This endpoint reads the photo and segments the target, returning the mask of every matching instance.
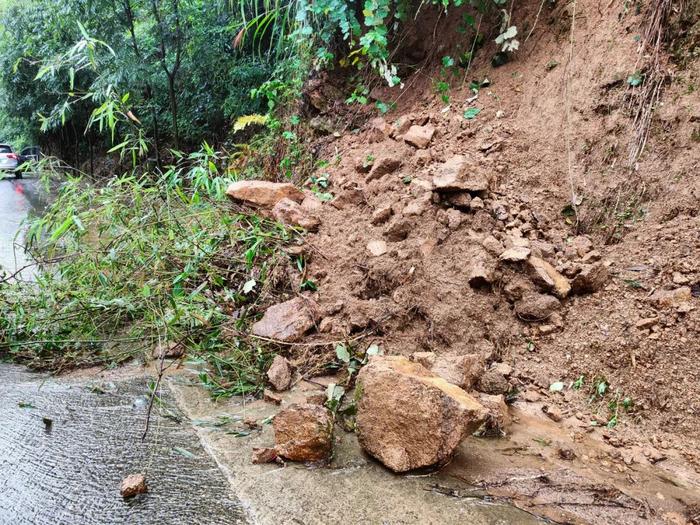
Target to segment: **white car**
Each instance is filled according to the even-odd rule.
[[[6,144],[0,144],[0,172],[10,172],[17,178],[22,175],[17,170],[19,163],[19,156],[15,154],[11,146]]]

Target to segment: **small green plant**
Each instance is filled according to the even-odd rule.
[[[356,104],[366,105],[368,102],[369,88],[362,86],[358,86],[345,101],[347,105]]]

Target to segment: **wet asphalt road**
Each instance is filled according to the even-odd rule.
[[[28,261],[22,249],[23,239],[21,234],[17,235],[21,228],[22,221],[33,211],[39,212],[43,205],[38,180],[31,178],[16,180],[12,178],[3,178],[0,172],[0,270],[4,270],[8,273],[12,273],[26,265]],[[23,272],[20,277],[27,279],[31,277],[31,269]]]
[[[170,403],[167,393],[162,399],[169,412],[154,410],[149,435],[141,442],[146,416],[148,377],[142,377],[111,383],[50,379],[15,366],[0,364],[0,525],[148,524],[205,524],[209,525],[246,523],[245,515],[223,475],[203,448],[191,426]],[[149,493],[124,502],[119,493],[120,482],[127,474],[146,471]]]

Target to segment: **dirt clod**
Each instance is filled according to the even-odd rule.
[[[284,391],[290,388],[292,381],[293,368],[290,362],[282,356],[276,355],[267,371],[268,380],[274,389],[278,391]]]

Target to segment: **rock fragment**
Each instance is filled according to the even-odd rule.
[[[404,217],[398,216],[390,223],[383,235],[384,235],[387,240],[393,242],[398,242],[406,239],[413,228],[413,223]]]
[[[275,462],[277,458],[277,453],[275,449],[270,447],[254,447],[252,450],[252,457],[251,459],[253,464],[263,464]]]
[[[288,183],[278,183],[256,180],[247,180],[230,183],[225,193],[232,199],[253,206],[271,208],[281,200],[285,198],[300,203],[304,200],[305,196],[301,191],[292,184]]]
[[[292,383],[293,368],[291,364],[287,359],[280,355],[276,355],[267,371],[268,380],[272,386],[277,391],[284,391],[289,389]]]
[[[520,262],[527,260],[530,255],[530,249],[526,247],[522,246],[514,246],[511,248],[507,249],[500,254],[499,259],[502,261],[515,263]]]
[[[560,422],[563,418],[562,412],[558,407],[551,405],[546,405],[542,407],[542,411],[554,422]]]
[[[333,421],[329,411],[322,406],[307,404],[293,404],[279,412],[273,420],[273,426],[275,437],[275,450],[278,455],[293,461],[306,462],[314,462],[327,460],[330,456],[332,451]]]
[[[257,336],[287,342],[295,342],[302,338],[307,332],[313,328],[318,316],[316,303],[309,298],[297,297],[288,301],[269,307],[264,314],[261,320],[253,324],[252,333]]]
[[[479,380],[477,388],[480,392],[492,395],[507,394],[510,389],[510,384],[503,374],[501,374],[497,369],[490,369],[483,374]]]
[[[494,282],[494,271],[483,259],[477,258],[471,262],[468,272],[468,279],[469,285],[473,288],[487,288]]]
[[[309,212],[309,210],[291,199],[283,198],[272,207],[272,215],[278,221],[289,226],[297,226],[313,232],[317,230],[320,224],[320,220]]]
[[[272,391],[268,389],[264,389],[263,394],[263,399],[268,402],[277,405],[281,405],[282,401],[282,397]]]
[[[502,436],[505,435],[512,422],[508,407],[506,403],[504,395],[492,395],[481,393],[478,398],[479,402],[488,410],[488,415],[484,423],[483,429],[486,435]]]
[[[374,225],[379,225],[384,223],[388,221],[392,214],[392,210],[391,205],[387,204],[387,205],[376,209],[373,213],[371,219],[371,223]]]
[[[377,257],[387,253],[388,249],[387,243],[382,240],[375,240],[368,242],[367,247],[368,252],[373,256]]]
[[[566,278],[562,275],[550,264],[539,257],[532,256],[528,259],[527,264],[531,278],[535,284],[547,291],[552,292],[561,299],[566,298],[571,290],[571,286]]]
[[[357,422],[359,441],[364,450],[395,472],[404,472],[423,467],[443,464],[449,460],[463,437],[480,426],[487,416],[487,412],[481,404],[461,389],[432,373],[423,366],[400,356],[383,356],[372,358],[369,364],[362,369],[357,380],[358,411]]]
[[[691,289],[688,285],[671,290],[657,290],[649,297],[649,301],[660,308],[675,308],[692,300],[692,295]]]
[[[484,173],[469,160],[466,156],[460,155],[456,155],[448,160],[438,168],[433,178],[433,184],[436,191],[464,191],[477,193],[486,191],[488,188],[488,180]]]
[[[540,321],[545,320],[550,317],[553,313],[561,307],[560,303],[554,296],[532,292],[529,292],[524,295],[515,305],[516,314],[522,319],[528,321]]]
[[[400,158],[393,156],[384,156],[375,161],[366,179],[366,183],[380,178],[387,174],[392,173],[398,169],[401,166],[402,162]]]
[[[593,293],[601,289],[605,284],[609,277],[608,269],[601,263],[596,263],[585,267],[575,276],[572,282],[572,293],[579,294]]]
[[[404,135],[404,141],[409,144],[419,149],[426,149],[433,137],[435,132],[435,128],[429,125],[424,126],[412,125]]]
[[[145,474],[141,473],[132,474],[123,479],[120,489],[121,496],[125,499],[133,497],[139,494],[145,493],[148,491]]]

